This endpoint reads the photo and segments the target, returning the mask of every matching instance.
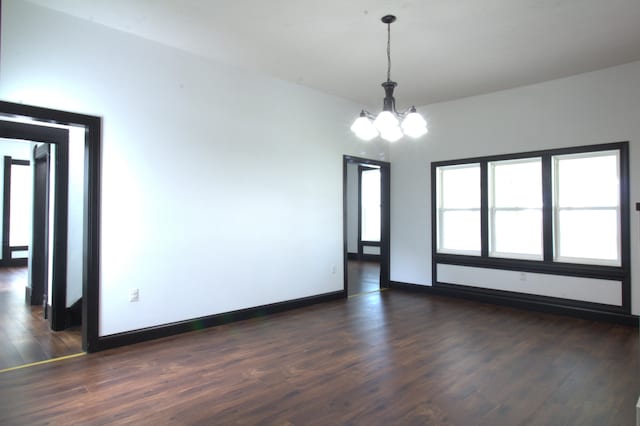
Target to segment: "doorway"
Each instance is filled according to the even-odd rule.
[[[53,286],[49,292],[50,300],[56,300],[60,315],[50,311],[52,324],[60,325],[64,328],[69,320],[69,298],[78,298],[78,302],[73,307],[75,314],[81,316],[82,327],[78,331],[82,351],[97,351],[98,331],[99,220],[100,184],[101,119],[97,117],[26,105],[0,101],[0,138],[35,141],[38,145],[48,145],[57,151],[52,163],[64,157],[70,145],[67,137],[60,138],[60,131],[68,133],[69,129],[76,129],[80,143],[76,153],[76,163],[84,177],[82,184],[75,195],[80,206],[74,220],[79,226],[80,233],[75,236],[79,269],[76,269],[76,278],[79,283],[76,295],[68,295],[66,287]],[[51,263],[57,264],[58,268],[49,269],[53,276],[48,277],[49,282],[57,277],[59,282],[66,282],[66,250],[59,250],[63,254],[54,259],[56,252],[66,244],[65,238],[57,238],[50,248],[54,255],[49,257]],[[56,217],[62,217],[60,209],[67,206],[67,202],[56,202],[49,218],[49,233],[54,232],[71,238],[71,234],[66,228],[67,220],[56,221]],[[68,187],[64,181],[68,174],[61,175],[59,181],[57,173],[51,175],[61,188]],[[59,191],[55,190],[49,195],[51,200],[57,201]],[[23,295],[23,302],[28,295]],[[8,275],[16,276],[16,272]]]
[[[344,288],[346,296],[351,296],[378,291],[389,287],[390,237],[390,163],[351,156],[343,156],[343,197],[344,251]]]
[[[0,329],[8,350],[0,360],[0,370],[82,352],[80,317],[72,314],[67,296],[81,298],[82,264],[67,257],[68,248],[82,251],[82,242],[67,231],[75,228],[82,229],[82,220],[69,220],[68,211],[82,211],[82,199],[68,197],[70,185],[77,192],[82,192],[82,180],[69,183],[69,149],[71,145],[70,130],[58,127],[50,128],[47,137],[34,136],[33,126],[17,121],[6,120],[0,123],[0,152],[4,155],[3,234],[3,266],[11,269],[0,268],[0,307],[3,319]],[[75,140],[73,146],[80,154],[72,166],[76,169],[83,170],[83,140]],[[36,141],[31,136],[41,139]]]

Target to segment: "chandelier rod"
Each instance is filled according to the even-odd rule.
[[[391,81],[390,77],[391,73],[391,57],[390,50],[391,52],[390,37],[390,28],[391,22],[388,22],[387,25],[388,40],[387,41],[387,56],[388,62],[387,77],[387,81]]]

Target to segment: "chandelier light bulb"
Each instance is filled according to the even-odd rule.
[[[363,111],[360,116],[354,122],[351,127],[351,129],[356,135],[358,137],[363,140],[368,141],[378,136],[378,132],[373,124],[369,118],[368,119]]]
[[[382,134],[391,132],[394,128],[398,128],[399,122],[395,115],[389,111],[382,111],[378,115],[373,123],[376,129]]]
[[[401,127],[405,134],[413,138],[418,138],[422,136],[428,132],[426,120],[425,122],[424,118],[420,114],[416,112],[415,107],[412,107],[411,111],[405,118],[402,123]]]
[[[393,127],[380,134],[381,138],[388,141],[389,142],[395,142],[403,137],[403,133],[398,125],[397,127],[397,125]]]

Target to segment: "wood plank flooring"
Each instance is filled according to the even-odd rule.
[[[58,332],[51,331],[48,321],[43,319],[42,306],[30,306],[25,304],[25,288],[27,284],[27,267],[17,267],[15,268],[0,268],[0,370],[17,366],[82,352],[81,328],[77,327]]]
[[[380,290],[380,266],[379,262],[349,260],[348,262],[347,275],[348,283],[347,287],[349,296]]]
[[[449,298],[389,290],[364,295],[103,352],[0,374],[0,424],[87,424],[202,425],[207,424],[352,425],[635,425],[635,404],[640,392],[637,328],[519,310]]]

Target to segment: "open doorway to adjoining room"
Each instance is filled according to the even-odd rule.
[[[387,288],[389,284],[389,218],[390,163],[348,156],[344,156],[343,173],[343,194],[345,289],[348,296],[378,291],[382,288]]]
[[[0,357],[0,370],[61,357],[93,349],[98,336],[98,304],[97,295],[98,283],[100,118],[0,101],[0,149],[3,153],[4,196],[3,203],[3,248],[0,262],[0,313],[5,344]],[[14,164],[29,170],[13,170]]]

